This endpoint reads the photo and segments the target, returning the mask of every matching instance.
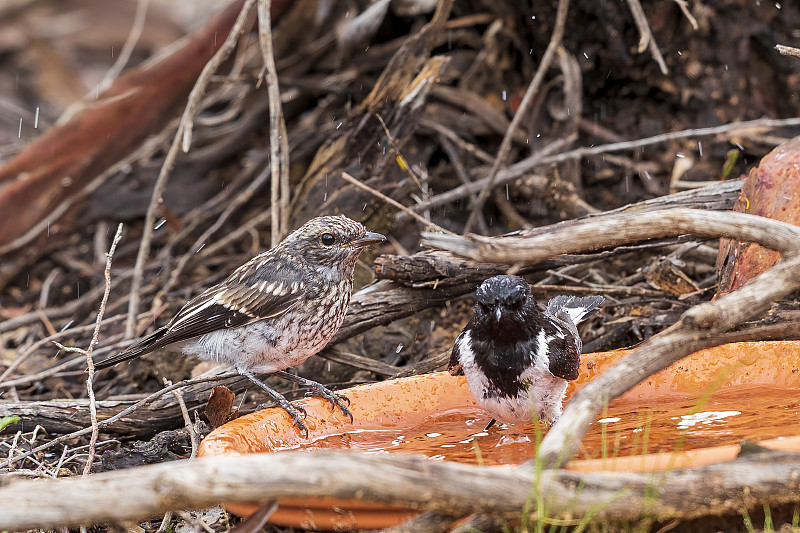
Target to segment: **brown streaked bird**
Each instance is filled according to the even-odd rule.
[[[348,400],[316,382],[284,371],[319,352],[330,340],[342,324],[351,296],[355,263],[364,247],[385,241],[384,235],[367,231],[363,225],[344,216],[321,216],[308,221],[273,248],[258,255],[238,268],[225,280],[207,289],[184,305],[168,324],[120,353],[95,364],[98,370],[176,343],[183,343],[183,353],[198,355],[203,360],[229,366],[261,388],[292,417],[299,430],[308,435],[308,430],[301,417],[305,412],[259,379],[255,374],[273,374],[301,384],[338,407],[352,419],[352,414],[343,402]]]

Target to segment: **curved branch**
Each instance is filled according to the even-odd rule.
[[[687,310],[676,324],[652,337],[578,392],[567,405],[561,417],[544,438],[537,452],[546,465],[553,466],[562,464],[569,460],[578,449],[583,437],[604,406],[630,389],[643,380],[696,351],[724,343],[717,335],[768,310],[772,302],[781,299],[800,287],[800,257],[796,256],[788,260],[784,260],[743,287],[716,300],[699,305]]]
[[[722,343],[718,334],[766,311],[773,302],[786,296],[800,287],[800,227],[758,216],[729,212],[714,212],[685,209],[672,209],[638,214],[610,215],[587,219],[549,233],[533,236],[492,238],[471,236],[467,239],[445,235],[426,234],[426,243],[484,262],[516,263],[530,264],[562,254],[581,252],[644,240],[687,234],[709,237],[728,237],[738,240],[755,242],[784,254],[781,262],[737,291],[687,310],[676,324],[649,339],[606,372],[592,381],[571,400],[561,417],[544,438],[538,451],[539,458],[548,466],[562,465],[572,457],[589,427],[604,406],[643,380],[695,351]]]
[[[531,236],[487,237],[472,235],[465,237],[423,232],[424,245],[446,250],[480,262],[511,264],[527,264],[539,262],[557,255],[584,252],[647,240],[690,234],[702,237],[725,237],[743,241],[756,242],[768,248],[784,253],[792,253],[800,249],[800,228],[790,224],[744,213],[709,211],[689,209],[669,209],[644,213],[627,213],[604,216],[590,217],[549,233]]]

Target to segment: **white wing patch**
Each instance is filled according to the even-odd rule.
[[[585,307],[567,307],[562,309],[569,317],[573,324],[578,324],[585,315],[587,311]]]
[[[456,342],[458,350],[458,359],[462,366],[465,366],[474,364],[474,354],[471,348],[471,331],[465,331],[457,338]]]
[[[535,355],[535,364],[544,366],[542,368],[548,368],[549,364],[549,357],[548,352],[549,348],[549,344],[553,339],[553,337],[548,337],[545,333],[543,327],[539,332],[536,339],[536,348],[537,352]]]
[[[204,310],[212,306],[223,302],[219,302],[216,300],[220,297],[219,295],[214,298],[209,299],[199,306],[194,308],[190,312],[185,315],[180,317],[181,318],[168,328],[171,330],[178,326],[192,317]]]
[[[286,286],[283,284],[277,284],[279,285],[275,285],[272,289],[272,294],[276,296],[281,296],[289,293],[288,292]]]

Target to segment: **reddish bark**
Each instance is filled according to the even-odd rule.
[[[753,214],[798,225],[800,225],[800,136],[781,144],[762,159],[758,167],[751,171],[734,206],[734,211]],[[745,243],[723,239],[720,244],[720,250],[717,260],[717,269],[719,273],[719,294],[723,294],[737,289],[754,277],[767,270],[779,260],[781,254],[751,243]]]
[[[74,115],[67,123],[55,127],[32,142],[20,153],[0,168],[0,212],[2,216],[0,227],[0,247],[20,237],[49,214],[65,199],[78,193],[102,172],[136,150],[147,137],[163,129],[182,108],[200,72],[225,39],[242,7],[243,0],[235,0],[190,37],[185,45],[164,58],[126,71],[94,102]],[[272,2],[272,14],[275,19],[286,10],[290,0]]]

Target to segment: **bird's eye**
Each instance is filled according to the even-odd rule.
[[[332,246],[335,242],[336,240],[334,236],[330,233],[324,233],[321,237],[321,241],[323,245],[328,246]]]

